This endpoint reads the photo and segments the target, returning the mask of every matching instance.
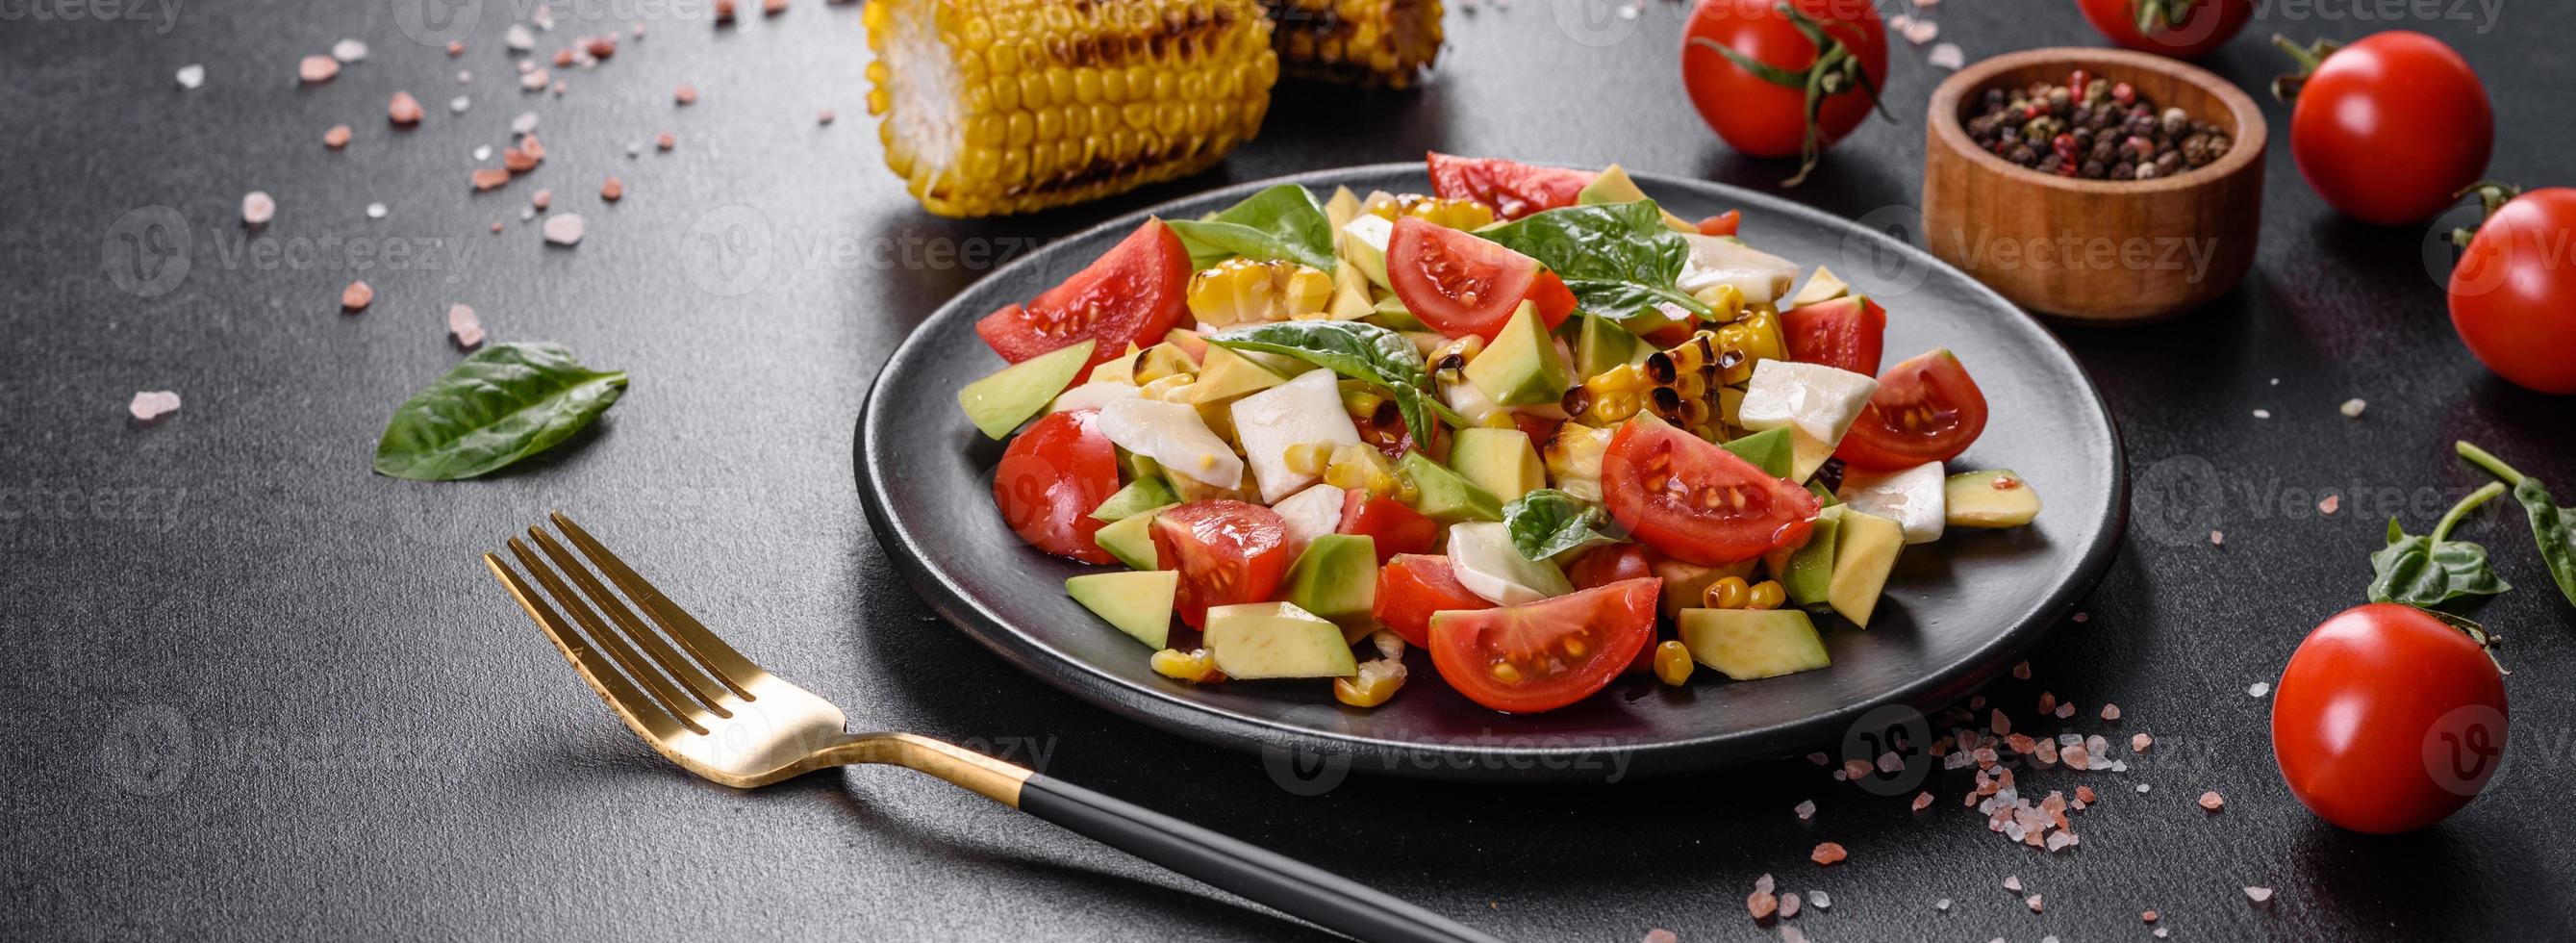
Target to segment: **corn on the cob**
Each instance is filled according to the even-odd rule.
[[[1432,65],[1443,39],[1441,0],[1260,0],[1277,25],[1272,39],[1287,71],[1301,77],[1401,88],[1411,86],[1421,71]]]
[[[1259,130],[1279,70],[1269,20],[1253,0],[870,0],[863,16],[874,61],[867,66],[869,113],[876,115],[888,165],[930,211],[949,217],[1026,212],[1088,200],[1203,170]]]
[[[1335,287],[1330,274],[1295,262],[1235,258],[1194,274],[1187,288],[1186,304],[1203,329],[1242,324],[1323,317]]]
[[[1444,227],[1461,230],[1473,230],[1495,222],[1493,210],[1485,204],[1474,200],[1407,194],[1400,196],[1374,194],[1365,211],[1392,222],[1403,216],[1412,216]]]

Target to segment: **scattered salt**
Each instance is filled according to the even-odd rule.
[[[1799,820],[1810,820],[1816,811],[1816,804],[1811,800],[1804,800],[1793,807],[1793,812]]]
[[[331,57],[324,55],[305,56],[299,61],[298,72],[299,79],[306,84],[317,84],[329,81],[340,72],[340,63]]]
[[[2340,508],[2340,494],[2330,494],[2319,502],[2317,507],[2321,514],[2334,515]]]
[[[532,194],[531,201],[534,208],[541,210],[547,209],[551,202],[551,189],[541,189]]]
[[[2258,698],[2263,697],[2271,691],[2271,685],[2267,682],[2258,681],[2248,686],[2246,692],[2249,696]]]
[[[385,204],[379,202],[370,204],[364,209],[368,218],[381,219],[387,215],[388,209]]]
[[[464,304],[453,304],[448,312],[448,329],[460,348],[472,349],[480,345],[486,336],[474,309]]]
[[[2268,901],[2273,895],[2273,890],[2267,887],[2247,886],[2242,889],[2250,900],[2258,904]]]
[[[1679,943],[1679,936],[1669,929],[1655,928],[1650,930],[1641,938],[1640,943]]]
[[[254,227],[265,225],[273,219],[276,207],[274,200],[263,191],[252,191],[243,197],[241,203],[242,216],[246,225]]]
[[[1828,866],[1846,859],[1848,855],[1847,850],[1836,842],[1825,842],[1817,845],[1811,853],[1811,860],[1821,866]]]
[[[366,59],[369,53],[368,45],[362,41],[353,38],[339,40],[332,48],[332,57],[341,63],[353,63]]]
[[[532,49],[535,41],[533,33],[524,25],[512,24],[505,32],[505,43],[507,48],[515,52],[525,52]]]
[[[2150,784],[2142,783],[2136,787],[2136,792],[2143,794],[2150,792],[2151,788]]]
[[[2224,803],[2223,797],[2217,791],[2205,791],[2197,801],[2200,806],[2206,810],[2217,811],[2223,807]]]
[[[417,99],[407,92],[396,92],[391,96],[388,106],[388,117],[397,126],[409,126],[417,124],[422,118],[423,110]]]
[[[586,224],[580,215],[567,213],[549,216],[542,227],[543,236],[549,243],[566,246],[576,245],[585,235]]]
[[[1766,893],[1774,891],[1777,885],[1773,875],[1766,872],[1757,878],[1754,884],[1755,891]]]
[[[817,117],[817,123],[820,125],[830,125],[835,121],[836,117],[834,110],[826,108],[819,111]]]
[[[2210,531],[2210,543],[2214,546],[2223,546],[2224,540],[2224,535],[2222,531],[2216,530]]]
[[[2011,875],[2002,881],[2002,887],[2009,891],[2018,892],[2022,890],[2023,886],[2017,875]]]
[[[2122,712],[2116,704],[2107,703],[2101,708],[2099,716],[2103,721],[2116,721],[2122,716]]]
[[[684,83],[678,86],[675,91],[675,100],[678,105],[684,106],[694,104],[699,94],[693,85]]]
[[[129,412],[138,421],[151,422],[163,415],[178,410],[181,405],[180,397],[173,391],[145,391],[136,393],[129,404]]]
[[[205,76],[205,68],[200,64],[192,64],[179,68],[176,73],[176,81],[184,89],[196,89],[202,86]]]
[[[1946,911],[1950,909],[1953,903],[1951,899],[1945,897],[1937,900],[1933,906],[1938,911]]]
[[[341,299],[342,308],[350,312],[361,311],[370,305],[374,296],[374,291],[370,285],[363,281],[354,281],[344,289]]]
[[[1783,919],[1787,919],[1795,917],[1801,906],[1800,896],[1794,892],[1780,894],[1778,916]]]
[[[458,95],[452,98],[448,104],[452,113],[462,113],[468,110],[471,104],[469,96]]]
[[[1932,67],[1955,70],[1964,65],[1964,52],[1954,43],[1942,43],[1933,47],[1927,55],[1926,62]]]
[[[1812,890],[1806,893],[1809,905],[1819,910],[1828,909],[1832,901],[1826,892],[1819,890]]]
[[[2363,399],[2355,398],[2346,401],[2339,406],[2339,412],[2347,418],[2359,418],[2366,408],[2367,404]]]
[[[2072,616],[2073,621],[2079,623],[2084,623],[2089,622],[2090,617],[2089,612],[2079,611]]]
[[[511,128],[514,133],[522,135],[532,133],[539,123],[539,116],[532,112],[523,112],[513,118]]]
[[[610,176],[604,181],[600,193],[602,199],[609,202],[615,202],[622,198],[624,186],[621,180],[614,176]],[[1397,656],[1389,654],[1390,659]]]
[[[2141,732],[2134,735],[2131,740],[2132,751],[2143,752],[2154,742],[2147,733]]]
[[[492,152],[491,145],[479,145],[472,153],[473,159],[478,162],[490,159]]]
[[[2026,897],[2024,902],[2033,913],[2039,913],[2043,911],[2043,900],[2042,895],[2036,894],[2031,894]]]
[[[1930,792],[1926,791],[1918,794],[1912,803],[1912,810],[1919,812],[1929,807],[1933,801],[1933,796]]]
[[[2021,680],[2029,680],[2032,676],[2032,671],[2029,662],[2025,660],[2015,664],[2011,670],[2012,677]]]
[[[2271,418],[2271,412],[2267,409],[2254,409],[2251,414],[2258,419],[2267,419]]]
[[[343,149],[351,140],[353,135],[352,129],[348,125],[342,124],[327,129],[323,139],[327,147],[333,150]]]

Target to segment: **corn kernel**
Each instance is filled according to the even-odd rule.
[[[1168,648],[1157,651],[1151,656],[1150,665],[1158,673],[1168,677],[1195,683],[1204,683],[1222,680],[1224,676],[1214,666],[1212,658],[1205,648],[1198,648],[1186,653]]]
[[[1186,291],[1186,304],[1202,326],[1214,327],[1289,320],[1322,313],[1328,304],[1334,287],[1330,275],[1314,268],[1290,261],[1260,261],[1236,257],[1194,274]]]
[[[1685,645],[1681,641],[1667,640],[1657,644],[1652,661],[1653,671],[1664,684],[1677,687],[1686,684],[1696,668],[1694,661]]]
[[[1302,475],[1321,475],[1329,468],[1332,445],[1323,443],[1296,443],[1285,448],[1283,459],[1289,471]]]
[[[1748,588],[1743,608],[1759,610],[1776,609],[1785,602],[1785,589],[1775,580],[1765,580]]]
[[[1707,585],[1703,595],[1706,607],[1717,609],[1733,609],[1744,608],[1750,596],[1750,587],[1742,576],[1725,576]]]
[[[1333,686],[1335,698],[1342,703],[1355,707],[1370,708],[1384,704],[1404,685],[1407,675],[1406,669],[1401,662],[1382,658],[1361,663],[1354,676],[1334,679]]]
[[[1143,384],[1140,388],[1140,395],[1145,399],[1169,402],[1178,402],[1183,401],[1174,395],[1178,391],[1182,391],[1195,384],[1195,374],[1178,373],[1159,378]]]

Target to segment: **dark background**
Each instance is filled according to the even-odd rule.
[[[1675,75],[1681,5],[1647,1],[1632,20],[1575,0],[1452,9],[1440,70],[1419,92],[1370,94],[1285,83],[1262,136],[1206,176],[1040,217],[958,222],[920,212],[884,167],[865,106],[859,10],[802,0],[781,16],[712,29],[703,2],[566,4],[538,50],[641,20],[651,32],[553,96],[520,93],[499,37],[529,5],[489,0],[461,60],[405,36],[394,4],[181,3],[136,21],[60,20],[60,3],[0,7],[0,336],[0,644],[5,644],[0,934],[14,938],[1316,938],[1316,933],[916,774],[863,767],[742,794],[679,773],[616,725],[476,562],[547,509],[566,508],[754,657],[849,709],[854,725],[947,736],[1346,872],[1513,939],[1629,941],[1660,925],[1694,941],[1778,936],[1741,909],[1759,873],[1834,899],[1790,922],[1816,939],[2144,939],[2139,910],[2158,909],[2178,939],[2566,938],[2576,872],[2566,795],[2576,783],[2576,620],[2537,564],[2518,514],[2468,523],[2518,589],[2480,613],[2505,636],[2515,719],[2508,765],[2481,799],[2436,829],[2393,839],[2344,834],[2304,812],[2277,779],[2253,682],[2273,678],[2304,631],[2359,599],[2389,513],[2418,529],[2482,477],[2447,453],[2464,436],[2553,481],[2576,482],[2570,406],[2487,376],[2452,338],[2424,251],[2436,228],[2379,230],[2334,218],[2296,176],[2277,104],[2260,266],[2217,306],[2152,328],[2063,331],[2119,418],[2138,490],[2125,550],[2086,608],[2032,657],[2035,676],[1988,692],[2023,717],[2043,689],[2081,705],[2074,729],[2159,739],[2125,774],[2030,773],[2025,789],[2101,788],[2077,849],[2051,856],[1989,836],[1948,773],[1923,814],[1796,761],[1659,781],[1538,789],[1356,777],[1317,797],[1284,791],[1258,758],[1166,737],[1027,679],[931,616],[887,566],[854,501],[850,422],[875,370],[908,329],[1007,250],[1218,183],[1444,151],[1662,171],[1768,188],[1791,168],[1730,153],[1690,110]],[[456,360],[443,312],[471,303],[497,340],[555,340],[636,378],[627,399],[580,441],[488,481],[431,486],[370,475],[371,443],[395,404]],[[2496,101],[2498,178],[2565,184],[2576,11],[2533,1],[2495,10],[2324,0],[2274,6],[2207,66],[2251,89],[2283,67],[2268,33],[2350,37],[2396,24],[2444,35],[2481,70]],[[1795,198],[1874,223],[1905,220],[1917,195],[1929,67],[1900,42],[1882,119],[1843,143]],[[1969,56],[2097,38],[2061,0],[1948,0],[1933,12]],[[188,273],[165,293],[125,291],[102,261],[154,206],[183,216]],[[542,115],[546,165],[498,193],[468,193],[470,156],[525,109]],[[719,210],[767,227],[750,292],[710,292],[699,233]],[[518,212],[538,187],[590,222],[577,249],[547,248]],[[295,61],[351,35],[374,49],[327,86],[297,88]],[[244,250],[237,201],[254,188],[276,196],[275,258]],[[350,271],[349,237],[429,249],[437,260]],[[186,407],[148,428],[123,411],[135,390],[177,390]],[[388,129],[384,101],[408,88],[430,112],[416,131]],[[350,317],[335,302],[353,276],[375,284],[375,306]],[[2011,874],[2047,898],[2036,916],[1997,884]],[[1820,870],[1805,855],[1829,839],[1853,857]],[[318,138],[344,121],[358,140],[334,154]],[[193,93],[170,77],[191,62],[209,73]],[[596,198],[606,173],[628,184],[622,204]],[[2207,788],[2229,799],[2217,816],[2191,804]],[[2118,726],[2089,721],[2105,700],[2127,712]]]

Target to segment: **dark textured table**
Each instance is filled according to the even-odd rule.
[[[1782,936],[1742,910],[1758,874],[1833,898],[1785,923],[1817,939],[2141,939],[2152,908],[2179,939],[2533,939],[2573,935],[2576,617],[2546,584],[2518,518],[2484,514],[2465,527],[2520,588],[2484,610],[2514,671],[2510,764],[2478,802],[2436,829],[2393,839],[2344,834],[2305,813],[2277,780],[2255,681],[2272,678],[2306,629],[2359,598],[2390,512],[2418,528],[2480,477],[2447,455],[2454,436],[2482,441],[2538,475],[2576,483],[2572,406],[2489,378],[2453,340],[2423,254],[2432,229],[2372,230],[2328,215],[2275,137],[2258,271],[2214,308],[2147,329],[2062,331],[2119,416],[2138,489],[2125,551],[2086,608],[2031,658],[2035,677],[1988,691],[2022,715],[2042,690],[2082,705],[2071,729],[2159,739],[2123,773],[2028,772],[2026,789],[2100,788],[2077,848],[2053,855],[2007,844],[1960,804],[1965,773],[1937,775],[1928,811],[1836,781],[1803,760],[1683,778],[1539,790],[1354,776],[1317,796],[1282,788],[1261,759],[1165,737],[1025,678],[932,617],[890,570],[855,506],[850,422],[876,368],[912,325],[998,259],[1111,215],[1223,182],[1443,151],[1634,167],[1768,187],[1790,168],[1731,154],[1692,113],[1674,77],[1680,5],[1527,1],[1449,14],[1452,43],[1427,89],[1398,94],[1283,85],[1261,138],[1203,177],[1037,218],[959,222],[923,214],[883,168],[865,107],[858,9],[810,1],[718,31],[697,2],[561,4],[541,52],[610,25],[650,27],[595,70],[564,70],[565,96],[521,93],[500,36],[529,3],[467,4],[473,35],[461,59],[406,37],[404,4],[20,2],[0,4],[0,346],[0,639],[7,647],[0,935],[15,939],[559,938],[1310,939],[1322,935],[918,775],[865,768],[738,794],[679,773],[620,729],[485,575],[476,555],[554,507],[569,510],[757,658],[849,708],[855,724],[947,736],[1339,869],[1512,939],[1625,941],[1661,925],[1692,941]],[[552,339],[636,377],[625,402],[571,446],[486,481],[432,486],[370,475],[371,443],[394,404],[455,360],[443,313],[461,301],[500,339]],[[2496,93],[2499,178],[2563,184],[2576,129],[2564,120],[2576,14],[2561,4],[2435,4],[2403,23],[2449,37]],[[1922,103],[1940,73],[1900,48],[1888,95],[1899,122],[1866,125],[1794,197],[1872,223],[1905,221],[1919,185]],[[2061,0],[1948,0],[1936,13],[1969,55],[2096,39]],[[2208,66],[2251,88],[2282,66],[2263,34],[2361,35],[2405,4],[2278,3]],[[531,179],[470,195],[471,153],[532,109],[550,153]],[[518,213],[538,187],[590,221],[578,248],[548,248]],[[295,61],[351,35],[374,52],[322,87],[295,87]],[[124,414],[133,392],[168,388],[185,408],[149,427]],[[277,197],[277,221],[246,240],[237,203],[251,189]],[[387,128],[386,97],[408,88],[430,111],[416,131]],[[336,297],[354,276],[376,286],[373,308],[344,316]],[[2046,898],[2039,915],[1998,885],[2009,874]],[[1806,854],[1830,839],[1852,858],[1821,869]],[[339,122],[359,129],[343,153],[319,142]],[[202,62],[205,87],[182,91],[172,72]],[[185,273],[132,267],[137,244]],[[595,195],[609,173],[628,185],[615,206]]]

